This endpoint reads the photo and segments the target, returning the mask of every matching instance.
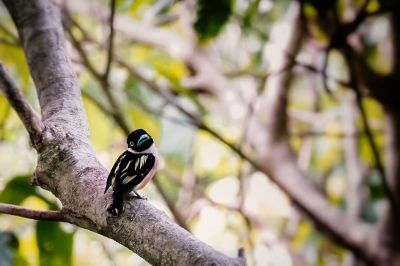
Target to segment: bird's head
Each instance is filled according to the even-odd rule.
[[[128,137],[127,140],[128,147],[137,152],[141,152],[144,151],[152,146],[154,142],[152,138],[145,130],[141,129],[138,129],[131,132]]]

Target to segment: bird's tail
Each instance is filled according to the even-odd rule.
[[[123,200],[122,196],[114,192],[113,195],[113,201],[111,206],[107,209],[108,213],[114,216],[118,216],[122,213],[123,209]]]

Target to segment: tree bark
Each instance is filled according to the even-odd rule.
[[[106,210],[111,201],[111,191],[103,195],[105,183],[108,173],[97,160],[90,141],[89,133],[78,82],[65,47],[65,42],[60,20],[61,14],[51,1],[43,0],[29,1],[15,0],[3,0],[15,22],[38,94],[44,127],[38,151],[38,163],[33,182],[50,191],[60,200],[63,206],[62,211],[64,219],[71,223],[111,238],[132,250],[153,265],[245,265],[244,257],[232,258],[226,256],[196,239],[189,233],[170,220],[165,214],[151,206],[147,201],[132,200],[125,204],[125,213],[117,218],[107,216]]]

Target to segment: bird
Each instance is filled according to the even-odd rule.
[[[114,164],[108,176],[104,194],[105,194],[112,185],[113,191],[113,201],[111,205],[107,210],[108,213],[113,216],[119,216],[123,211],[123,199],[125,195],[132,191],[135,195],[134,197],[140,199],[145,199],[135,191],[145,187],[155,175],[159,164],[159,155],[153,139],[144,129],[136,129],[129,134],[127,138],[128,149],[121,154]]]

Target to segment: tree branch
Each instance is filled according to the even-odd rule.
[[[36,1],[22,4],[21,1],[13,1],[3,0],[10,13],[17,27],[34,83],[38,92],[43,121],[46,126],[55,126],[62,127],[64,131],[72,136],[76,136],[83,141],[89,142],[89,132],[83,107],[80,97],[80,92],[76,77],[71,65],[70,59],[67,55],[64,41],[62,31],[59,31],[59,27],[60,11],[53,8],[53,4],[46,1]],[[66,119],[72,123],[65,123]],[[78,128],[82,130],[75,130]]]
[[[162,186],[159,180],[155,178],[153,181],[157,189],[161,195],[166,204],[167,205],[176,221],[180,226],[188,231],[190,231],[190,230],[183,216],[180,211],[176,208],[175,204],[166,193],[165,189]]]
[[[291,80],[291,72],[288,70],[268,79],[266,85],[268,89],[264,90],[262,97],[261,109],[267,121],[263,121],[268,133],[266,137],[266,146],[260,148],[258,153],[262,155],[263,162],[262,167],[271,179],[273,179],[282,189],[290,195],[295,204],[309,216],[320,229],[328,233],[334,240],[368,261],[374,261],[383,254],[377,254],[377,250],[370,250],[368,243],[371,227],[357,219],[349,217],[342,211],[331,205],[325,198],[306,182],[307,179],[296,164],[295,157],[288,142],[287,121],[287,92],[289,88]],[[291,37],[287,39],[286,43],[280,44],[291,54],[296,54],[300,47],[302,42],[302,36],[301,21],[299,21],[299,7],[297,2],[292,2],[289,10],[287,14],[287,19],[292,28]],[[293,60],[283,59],[279,68],[291,69],[288,65],[293,67]]]
[[[146,201],[138,200],[126,201],[123,214],[117,218],[107,216],[106,210],[112,200],[112,191],[103,194],[105,183],[108,173],[97,160],[90,144],[89,134],[78,83],[65,47],[59,11],[52,2],[45,0],[27,1],[21,0],[3,0],[17,26],[35,84],[37,89],[45,123],[43,149],[39,151],[38,165],[35,174],[37,184],[49,190],[61,201],[66,221],[109,237],[129,248],[153,265],[203,265],[207,264],[224,265],[245,265],[245,258],[229,258],[193,237],[190,233],[178,226],[163,213],[157,210]]]
[[[107,52],[107,60],[105,70],[103,75],[105,80],[107,80],[108,81],[110,70],[111,65],[113,56],[113,51],[114,31],[114,23],[115,11],[116,5],[115,0],[111,0],[110,5],[110,12],[109,27],[110,31],[109,36],[109,40]]]
[[[0,203],[0,213],[12,215],[30,219],[38,220],[53,221],[64,222],[66,221],[62,212],[60,211],[47,211],[36,210],[25,208],[18,206],[10,204]]]
[[[63,15],[63,21],[68,34],[72,43],[72,44],[78,53],[81,59],[83,64],[92,75],[96,79],[99,84],[109,103],[112,109],[111,113],[113,117],[117,122],[120,126],[124,132],[130,132],[130,129],[126,122],[124,117],[118,106],[119,106],[116,100],[110,90],[110,84],[108,78],[108,74],[101,74],[93,65],[90,61],[87,54],[82,46],[80,41],[76,39],[71,30],[71,24],[75,26],[87,37],[86,33],[80,26],[72,17],[67,9],[64,9]],[[114,56],[112,54],[109,60]],[[113,49],[110,46],[109,49]]]
[[[155,27],[151,25],[133,20],[131,17],[122,15],[115,18],[115,30],[128,39],[134,42],[138,42],[150,45],[162,49],[172,56],[183,61],[188,68],[193,71],[193,75],[183,80],[182,85],[194,89],[200,89],[206,92],[217,95],[223,92],[223,88],[231,86],[230,82],[223,74],[207,51],[203,48],[199,47],[194,37],[194,32],[189,32],[190,38],[186,40],[173,31],[162,28]],[[106,21],[107,11],[104,7],[96,3],[89,3],[82,1],[68,1],[67,5],[69,9],[77,13],[84,14],[91,17],[100,22]],[[94,14],[93,10],[97,11]]]
[[[384,190],[390,204],[394,216],[392,217],[397,217],[396,213],[400,208],[398,197],[395,196],[385,173],[383,163],[381,160],[378,148],[376,144],[370,128],[367,115],[364,107],[362,101],[362,94],[359,85],[358,77],[353,58],[354,58],[354,54],[350,46],[344,46],[344,51],[345,57],[349,68],[350,76],[350,80],[351,84],[356,96],[356,102],[361,115],[362,121],[367,138],[371,148],[375,163],[375,166],[381,177]]]
[[[21,91],[17,86],[9,74],[4,67],[2,63],[0,63],[0,88],[3,92],[7,98],[11,105],[17,113],[23,123],[29,134],[32,143],[34,147],[38,148],[38,143],[40,142],[42,133],[44,126],[40,118],[30,105],[26,100]]]

